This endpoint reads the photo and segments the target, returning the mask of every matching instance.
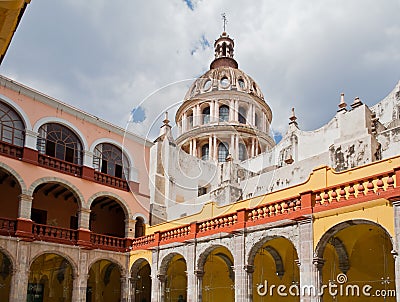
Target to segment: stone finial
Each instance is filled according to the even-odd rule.
[[[168,125],[170,121],[168,118],[168,111],[165,112],[165,117],[163,121],[164,125]]]
[[[344,94],[345,93],[341,93],[340,102],[339,106],[338,104],[339,110],[338,108],[337,112],[347,111],[347,104],[345,103]]]
[[[354,109],[362,105],[363,104],[359,97],[356,97],[354,100],[354,101],[351,105],[352,108]]]
[[[292,116],[288,119],[290,120],[289,125],[295,125],[297,127],[298,125],[296,119],[297,121],[297,118],[295,114],[295,108],[292,108]]]

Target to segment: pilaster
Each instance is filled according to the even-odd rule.
[[[235,288],[235,302],[245,302],[249,301],[248,298],[248,278],[245,265],[245,233],[240,231],[233,239],[235,244],[234,258]]]
[[[17,250],[18,250],[16,262],[16,268],[14,272],[11,284],[10,295],[10,301],[17,302],[27,302],[27,294],[29,271],[29,261],[28,257],[29,245],[20,241],[17,245]]]
[[[396,294],[397,292],[396,298],[396,302],[400,302],[400,259],[399,255],[400,249],[400,200],[395,200],[397,201],[392,201],[394,218],[394,229],[395,233],[394,244],[392,253],[394,257],[395,261],[395,274]]]

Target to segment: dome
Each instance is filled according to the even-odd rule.
[[[219,91],[225,92],[228,91],[238,91],[250,94],[256,96],[264,101],[264,97],[260,88],[254,80],[240,69],[234,68],[227,66],[222,66],[208,71],[202,76],[196,79],[189,89],[185,97],[185,101],[210,92]]]

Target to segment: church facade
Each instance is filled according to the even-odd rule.
[[[293,109],[287,132],[278,143],[271,134],[272,112],[258,84],[239,68],[234,56],[234,40],[224,31],[214,44],[215,57],[206,73],[193,82],[175,116],[178,132],[175,138],[167,115],[155,141],[151,142],[7,78],[0,77],[1,134],[0,139],[0,186],[3,197],[0,202],[0,301],[134,301],[138,302],[203,301],[400,301],[400,261],[398,257],[400,244],[400,82],[385,99],[370,108],[357,98],[347,106],[344,95],[340,95],[337,113],[322,128],[312,131],[301,131]]]

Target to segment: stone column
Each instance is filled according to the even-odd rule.
[[[213,155],[214,153],[213,157],[217,162],[218,160],[217,147],[218,149],[216,136],[214,133],[213,138]]]
[[[196,294],[195,298],[198,299],[194,301],[201,302],[202,302],[202,284],[204,272],[198,270],[194,272],[196,277]]]
[[[400,251],[400,200],[395,200],[397,201],[392,201],[394,218],[394,226],[395,236],[394,240],[393,253],[392,251],[395,261],[395,272],[396,296],[396,302],[400,302],[400,259],[399,255]]]
[[[237,159],[235,155],[236,155],[235,150],[235,134],[231,134],[230,137],[231,135],[230,149],[229,147],[230,151],[229,151],[231,155],[234,158],[232,159]]]
[[[235,248],[234,255],[233,254],[234,259],[235,287],[235,302],[243,302],[247,301],[248,295],[248,286],[247,273],[245,269],[245,256],[246,252],[245,237],[245,232],[239,232],[239,234],[235,235],[233,239]]]
[[[264,111],[262,111],[262,131],[267,132],[267,122],[266,115]]]
[[[123,276],[121,276],[121,302],[130,302],[131,300],[131,295],[130,288],[131,290],[130,281],[130,277],[129,272],[127,275]]]
[[[237,123],[239,120],[239,111],[238,113],[239,109],[239,101],[237,100],[235,100],[235,114],[234,119]]]
[[[25,138],[24,147],[31,148],[29,149],[37,150],[37,138],[39,134],[36,132],[29,130],[25,130]]]
[[[159,252],[158,248],[157,248],[152,251],[152,255],[151,276],[151,302],[161,302],[160,282],[159,278],[158,269],[158,264]]]
[[[239,135],[237,134],[235,134],[235,158],[238,159],[239,159]]]
[[[188,130],[187,127],[188,123],[187,122],[187,115],[186,111],[183,115],[182,120],[182,131],[184,132]]]
[[[78,228],[81,229],[89,229],[90,216],[91,210],[86,208],[81,208],[78,212],[78,218],[79,216],[78,224]]]
[[[135,229],[136,219],[131,219],[127,218],[129,219],[125,219],[125,237],[128,238],[135,238]]]
[[[193,140],[190,140],[189,145],[189,154],[192,155],[193,155]]]
[[[213,154],[213,138],[211,134],[209,137],[209,160],[213,160],[214,159]]]
[[[197,279],[195,272],[196,260],[196,244],[197,243],[193,242],[186,245],[185,250],[187,251],[186,255],[187,273],[187,297],[186,301],[189,302],[195,302],[197,301],[196,297],[197,289],[196,285]]]
[[[317,291],[317,293],[322,289],[323,281],[322,271],[325,260],[321,258],[317,257],[316,257],[313,259],[314,269],[315,283]],[[315,300],[316,301],[322,301],[322,297],[317,296]],[[299,262],[298,265],[300,264]]]
[[[251,140],[251,157],[254,157],[255,153],[255,140],[253,137]]]
[[[18,217],[20,218],[27,219],[31,220],[31,210],[33,197],[29,195],[25,194],[22,194],[18,196],[19,200]]]
[[[29,272],[29,261],[28,257],[29,243],[21,242],[21,241],[17,243],[17,257],[15,265],[15,269],[12,276],[10,292],[10,301],[17,302],[27,302],[27,295]]]
[[[235,111],[235,107],[234,103],[235,101],[231,99],[229,105],[230,110],[229,111],[229,121],[234,121]]]
[[[193,139],[193,156],[196,156],[197,158],[197,140],[195,139]]]
[[[246,289],[246,297],[245,301],[248,302],[252,302],[253,300],[253,280],[254,266],[250,265],[246,265],[245,267],[246,275],[246,282],[247,280]]]
[[[219,105],[217,101],[215,101],[215,107],[214,105],[215,109],[214,107],[215,111],[215,114],[216,122],[219,122]]]
[[[83,153],[83,165],[89,167],[93,167],[93,156],[94,156],[93,152],[87,151],[89,150],[84,150]]]
[[[299,221],[299,245],[300,247],[298,252],[300,269],[300,289],[304,286],[313,286],[317,291],[317,287],[315,275],[315,267],[313,263],[313,224],[312,217],[307,217],[306,219]],[[300,294],[303,302],[318,301],[316,296],[307,293],[303,296],[301,291]]]

